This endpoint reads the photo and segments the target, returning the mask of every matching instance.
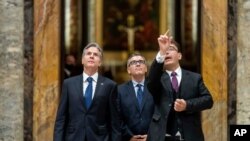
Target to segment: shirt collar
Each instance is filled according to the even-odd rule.
[[[136,87],[137,84],[141,84],[144,88],[144,83],[145,79],[140,82],[139,83],[133,80],[132,81],[134,87]]]
[[[97,82],[98,74],[97,72],[91,76],[95,82]],[[83,78],[84,82],[88,81],[86,80],[89,76],[90,78],[90,76],[83,72]]]
[[[177,74],[177,76],[181,76],[181,70],[180,66],[175,70],[174,70]],[[173,71],[166,70],[166,71],[169,75],[170,77],[171,75],[171,74]]]

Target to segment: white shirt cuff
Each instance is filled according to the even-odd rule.
[[[156,56],[156,59],[157,63],[163,63],[165,59],[165,56],[162,56],[159,51]]]

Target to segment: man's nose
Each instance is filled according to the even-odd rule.
[[[140,66],[138,65],[140,65],[142,64],[138,61],[137,60],[136,65]]]

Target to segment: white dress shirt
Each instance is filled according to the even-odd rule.
[[[179,67],[175,70],[173,71],[177,73],[176,78],[177,76],[178,86],[180,86],[180,84],[182,76],[182,72],[180,67]],[[165,59],[165,56],[162,56],[159,51],[156,56],[156,61],[159,63],[163,63]],[[172,82],[172,76],[171,75],[172,71],[170,71],[166,70],[166,71],[169,75],[171,79]]]
[[[83,93],[85,96],[86,87],[87,89],[88,83],[87,78],[90,77],[94,78],[93,79],[93,81],[92,84],[93,88],[92,91],[93,89],[92,94],[92,100],[94,96],[97,83],[98,74],[97,71],[94,75],[90,76],[89,76],[85,73],[83,73]]]
[[[144,88],[144,81],[146,80],[144,80],[139,83],[133,80],[132,81],[134,88],[136,96],[137,98],[137,93],[138,89],[137,84],[141,84],[142,87],[141,88],[143,92]]]

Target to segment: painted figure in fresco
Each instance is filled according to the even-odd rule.
[[[127,34],[127,42],[128,50],[129,54],[133,53],[135,50],[135,44],[134,46],[135,42],[134,44],[135,40],[135,35],[137,31],[141,31],[143,30],[143,26],[134,26],[134,16],[132,15],[128,15],[127,20],[127,25],[129,26],[125,26],[121,25],[117,28],[119,28],[119,31],[125,31]]]
[[[158,10],[159,8],[158,1],[146,0],[122,0],[120,1],[112,0],[104,2],[105,7],[111,7],[104,10],[104,30],[103,34],[104,48],[107,50],[126,50],[129,52],[133,52],[133,50],[153,50],[157,49],[157,42],[154,40],[157,38],[159,29],[158,20]],[[131,20],[133,22],[127,22]]]

